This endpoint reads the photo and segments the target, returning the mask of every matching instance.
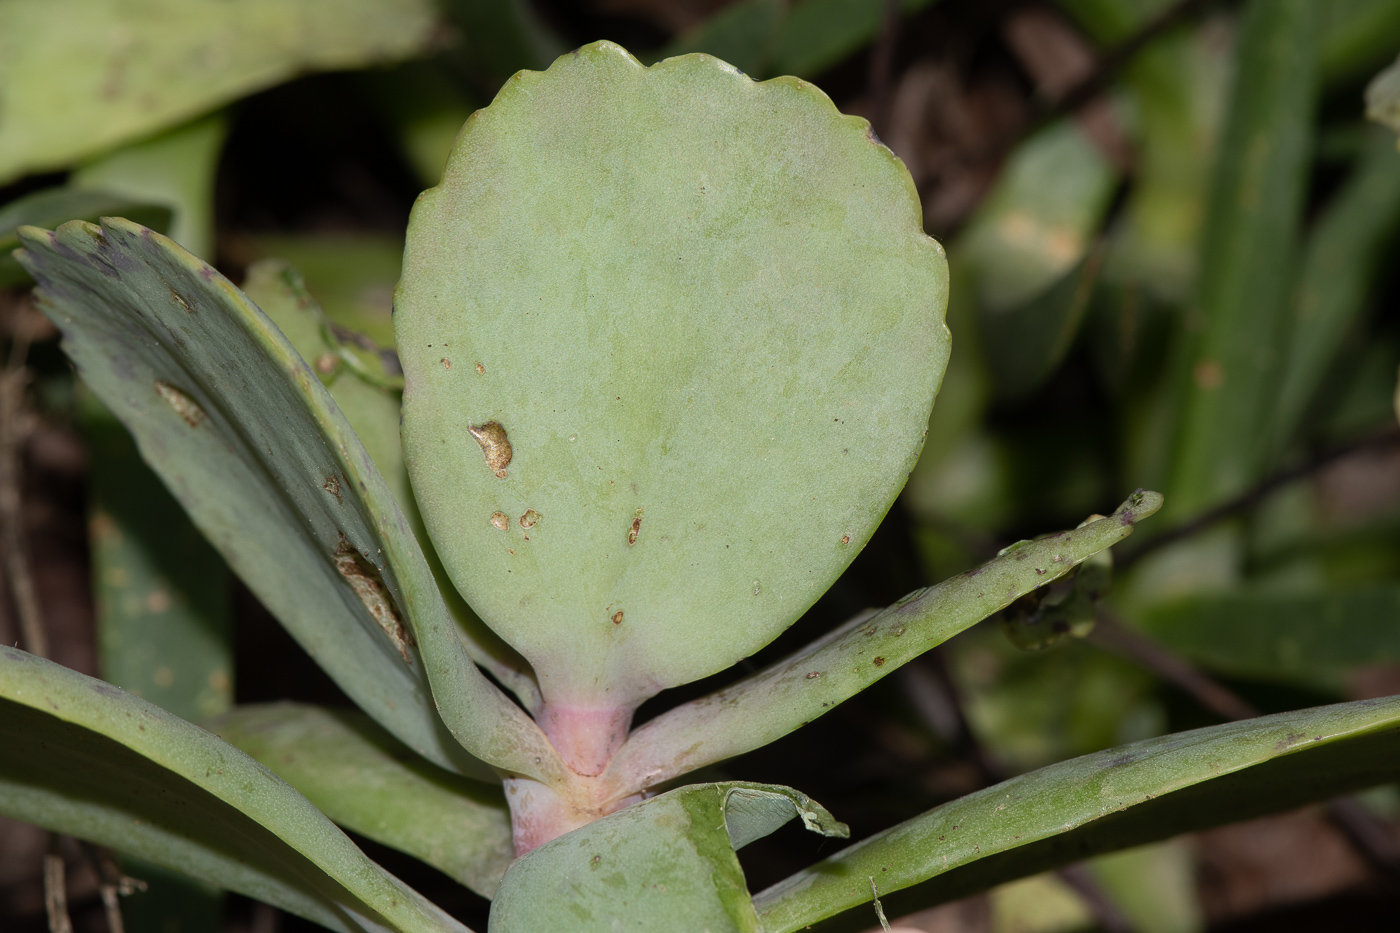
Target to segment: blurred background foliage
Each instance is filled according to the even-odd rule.
[[[1400,436],[1395,421],[1400,203],[1400,0],[576,0],[0,0],[0,324],[8,353],[0,420],[0,515],[7,549],[27,553],[29,580],[5,574],[0,636],[112,681],[194,721],[251,700],[345,701],[204,545],[116,423],[71,374],[10,255],[16,226],[119,214],[164,231],[238,281],[285,282],[325,315],[295,339],[337,391],[394,397],[391,310],[408,210],[417,191],[436,182],[459,127],[511,75],[594,39],[615,39],[644,60],[707,51],[758,79],[791,73],[817,83],[845,112],[863,115],[912,172],[929,230],[950,253],[954,351],[920,462],[881,532],[832,591],[752,665],[780,655],[859,611],[978,564],[1020,538],[1074,525],[1140,486],[1164,490],[1168,505],[1107,561],[960,637],[803,731],[712,772],[798,785],[864,834],[1005,776],[1125,742],[1240,716],[1400,692]],[[1400,909],[1400,794],[1385,788],[1359,798],[1119,854],[905,919],[906,927],[931,931],[1391,929]],[[305,922],[126,863],[150,887],[122,903],[130,931],[298,930]],[[0,927],[43,930],[42,833],[0,821]],[[403,855],[360,839],[373,856],[469,923],[484,929],[486,902]],[[755,890],[813,860],[823,843],[786,829],[742,853]],[[101,931],[105,857],[63,841],[76,926]],[[729,673],[644,706],[640,720],[721,683]]]

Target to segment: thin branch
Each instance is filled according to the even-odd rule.
[[[4,552],[4,569],[16,611],[21,635],[26,650],[42,657],[49,657],[49,649],[27,553],[22,515],[22,478],[20,455],[27,430],[25,400],[28,372],[24,365],[29,346],[29,334],[18,328],[11,347],[9,363],[0,375],[0,547]]]
[[[1382,433],[1362,438],[1318,455],[1302,464],[1275,473],[1244,493],[1168,530],[1146,540],[1136,547],[1124,546],[1122,553],[1115,553],[1115,566],[1118,571],[1123,571],[1157,549],[1198,533],[1220,521],[1250,509],[1279,487],[1310,476],[1337,461],[1361,452],[1384,449],[1400,444],[1400,428],[1392,428]]]
[[[892,81],[893,61],[900,17],[900,0],[885,0],[883,13],[882,28],[871,53],[869,73],[869,87],[872,111],[871,123],[877,135],[883,136],[887,131],[890,91]]]
[[[81,848],[96,868],[99,879],[99,892],[103,906],[109,933],[125,933],[124,922],[120,907],[119,898],[149,888],[145,881],[127,876],[122,872],[106,848],[82,841]]]
[[[50,833],[48,851],[44,857],[43,872],[45,905],[50,933],[73,933],[73,928],[67,905],[65,864],[60,847],[60,838],[59,834]]]

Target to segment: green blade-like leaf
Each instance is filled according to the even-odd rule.
[[[203,881],[263,899],[336,930],[417,933],[463,933],[464,927],[373,863],[313,805],[261,765],[213,735],[111,685],[12,648],[0,647],[0,813],[103,844]]]
[[[72,187],[111,192],[146,202],[169,205],[175,213],[168,235],[195,255],[212,261],[214,246],[214,183],[220,154],[227,130],[227,122],[223,114],[216,114],[106,154],[75,171],[68,181]]]
[[[788,787],[734,782],[683,787],[625,809],[565,835],[518,859],[507,873],[493,903],[489,933],[535,933],[546,930],[587,933],[641,928],[654,933],[757,933],[761,930],[734,850],[775,830],[798,815],[809,830],[825,835],[845,837],[849,830],[803,794]]]
[[[36,279],[39,304],[65,334],[64,346],[85,381],[133,433],[144,456],[229,564],[348,695],[397,737],[435,763],[471,774],[490,775],[463,747],[489,763],[532,776],[553,775],[558,759],[536,726],[477,670],[466,655],[409,526],[382,477],[327,392],[271,321],[221,275],[165,238],[121,219],[107,219],[101,228],[75,221],[53,233],[24,227],[18,257]]]
[[[1372,284],[1400,225],[1400,158],[1393,135],[1376,128],[1368,140],[1364,155],[1343,188],[1334,196],[1308,238],[1302,271],[1294,301],[1294,312],[1286,365],[1275,405],[1278,442],[1290,441],[1353,323],[1366,308]]]
[[[1241,591],[1201,595],[1144,608],[1135,618],[1152,636],[1193,661],[1228,675],[1339,688],[1346,671],[1361,665],[1400,662],[1400,589],[1393,584],[1375,584],[1310,593]]]
[[[647,723],[630,736],[604,776],[630,788],[644,788],[706,765],[765,745],[815,719],[919,655],[1010,604],[1019,597],[1064,575],[1083,561],[1128,536],[1137,521],[1154,513],[1162,504],[1160,494],[1138,492],[1109,517],[1084,524],[1080,528],[1013,546],[992,562],[911,595],[877,614],[860,616],[793,657],[717,693],[680,706]]]
[[[1320,6],[1323,18],[1319,54],[1321,72],[1328,83],[1342,82],[1365,76],[1391,57],[1400,43],[1400,6],[1390,0],[1329,0]]]
[[[483,896],[491,897],[513,857],[510,820],[502,792],[434,767],[359,713],[286,703],[241,707],[204,725],[269,768],[341,826],[422,859]]]
[[[814,78],[849,57],[874,39],[882,28],[885,3],[868,0],[804,0],[793,5],[779,32],[768,74]],[[901,0],[900,11],[907,15],[927,7],[934,0]]]
[[[947,356],[946,267],[940,247],[922,231],[919,204],[909,174],[858,118],[842,117],[816,88],[791,78],[756,84],[709,56],[683,56],[645,68],[615,44],[597,43],[559,60],[547,72],[518,74],[464,129],[441,185],[419,197],[411,223],[394,320],[406,378],[403,436],[415,490],[443,564],[477,613],[533,663],[547,705],[631,710],[645,695],[725,668],[775,637],[810,605],[859,551],[897,494],[916,458]]]
[[[715,56],[752,76],[765,76],[778,35],[787,15],[787,0],[742,0],[726,7],[681,35],[663,49],[657,59],[698,52]]]
[[[29,276],[11,254],[19,245],[18,228],[24,226],[55,227],[70,220],[81,219],[94,222],[102,216],[121,215],[159,231],[167,230],[172,216],[172,209],[165,205],[145,204],[107,192],[59,187],[41,190],[10,202],[0,207],[0,287],[10,287],[28,282]]]
[[[332,334],[333,327],[296,270],[277,260],[261,260],[249,267],[244,287],[249,297],[274,321],[303,359],[320,371],[328,359],[330,372],[322,374],[331,394],[393,492],[423,549],[439,586],[439,593],[456,623],[472,660],[486,668],[521,699],[528,709],[535,710],[540,705],[538,688],[525,661],[479,620],[456,591],[427,539],[411,488],[400,441],[401,393],[373,384],[346,365],[343,355],[356,349]],[[380,348],[379,353],[393,353]]]
[[[1233,95],[1212,187],[1210,209],[1201,248],[1202,261],[1198,301],[1205,328],[1188,353],[1185,398],[1172,479],[1166,494],[1172,516],[1191,515],[1247,488],[1268,467],[1273,428],[1272,414],[1288,340],[1289,299],[1295,277],[1296,242],[1308,175],[1316,85],[1316,4],[1311,0],[1253,0],[1242,23]]]
[[[197,0],[8,0],[0,6],[0,85],[5,91],[5,109],[0,115],[0,184],[26,173],[61,168],[80,159],[200,115],[234,99],[308,71],[350,68],[411,57],[430,43],[437,23],[435,4],[427,0]]]
[[[1396,779],[1400,774],[1400,696],[1280,714],[1152,739],[1052,765],[953,801],[859,843],[775,885],[755,897],[766,933],[789,933],[871,900],[869,877],[875,877],[889,913],[916,910],[1098,854],[1277,811]],[[815,928],[830,932],[868,928],[868,913],[861,911]],[[906,895],[887,896],[909,887]]]
[[[233,653],[229,630],[229,579],[224,563],[145,463],[125,428],[95,400],[83,402],[82,425],[91,464],[89,523],[100,671],[104,679],[184,719],[197,720],[227,711],[233,699]]]

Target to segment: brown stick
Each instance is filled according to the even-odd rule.
[[[0,376],[0,546],[4,552],[4,568],[15,607],[21,636],[26,650],[42,657],[49,657],[49,650],[36,590],[29,564],[22,517],[22,479],[20,455],[26,432],[25,392],[28,376],[24,363],[29,347],[28,334],[21,332],[14,337],[8,364]]]
[[[64,860],[60,850],[60,837],[52,832],[49,836],[49,847],[43,863],[44,897],[50,933],[73,933],[73,926],[68,912],[66,896],[66,876]]]

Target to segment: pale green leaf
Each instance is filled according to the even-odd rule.
[[[948,282],[942,250],[922,232],[919,204],[909,174],[858,118],[842,117],[816,88],[791,78],[756,84],[709,56],[683,56],[645,69],[618,46],[599,42],[562,58],[546,73],[520,73],[464,129],[441,185],[421,196],[413,214],[394,317],[406,381],[403,435],[414,487],[439,555],[475,611],[532,663],[549,704],[628,709],[655,691],[723,669],[772,639],[811,605],[864,545],[913,466],[949,349],[942,320]]]
[[[797,654],[726,689],[668,711],[637,729],[619,752],[606,775],[629,787],[643,788],[767,744],[822,715],[907,662],[1013,602],[1017,598],[1064,575],[1080,563],[1131,534],[1136,522],[1154,513],[1161,505],[1161,495],[1139,491],[1113,514],[1073,530],[1012,546],[994,561],[909,596],[884,611],[859,616]]]
[[[107,219],[102,228],[76,221],[52,233],[24,227],[19,259],[36,278],[38,302],[64,333],[64,346],[82,377],[134,435],[144,456],[233,569],[353,700],[406,744],[440,765],[487,777],[490,771],[463,749],[509,770],[540,776],[554,773],[558,759],[536,726],[476,669],[465,653],[421,551],[389,488],[329,395],[270,320],[223,277],[167,239],[121,219]]]
[[[1172,517],[1188,516],[1247,489],[1268,468],[1273,436],[1273,412],[1287,348],[1290,296],[1296,277],[1298,234],[1307,183],[1317,86],[1316,75],[1317,7],[1315,0],[1253,0],[1243,16],[1231,102],[1212,183],[1208,218],[1201,241],[1201,266],[1198,297],[1200,322],[1185,338],[1191,347],[1184,360],[1182,413],[1171,481],[1166,493]]]
[[[874,40],[882,29],[885,6],[884,0],[803,0],[793,5],[779,33],[768,73],[812,78],[840,63]],[[907,16],[926,7],[934,0],[900,0],[900,12]]]
[[[107,192],[77,190],[65,186],[40,190],[0,206],[0,287],[12,287],[29,281],[28,275],[13,258],[12,253],[19,245],[18,227],[30,225],[51,228],[70,220],[81,219],[95,222],[101,216],[122,215],[159,231],[165,230],[171,222],[172,211],[167,205],[145,204]]]
[[[575,933],[641,929],[656,933],[760,933],[760,927],[734,849],[770,833],[799,814],[809,830],[831,836],[848,836],[846,827],[800,792],[781,786],[733,782],[687,786],[632,806],[565,835],[518,859],[507,873],[493,903],[490,933],[534,933],[545,930]]]
[[[72,187],[110,192],[145,203],[169,205],[174,213],[168,235],[195,255],[212,261],[214,249],[214,182],[228,123],[222,114],[217,114],[103,155],[74,172],[68,181]]]
[[[465,928],[375,864],[307,800],[257,762],[211,734],[117,688],[16,649],[0,646],[0,813],[109,846],[196,879],[261,899],[343,933],[464,933]]]
[[[399,368],[393,349],[378,347],[368,340],[368,354],[354,342],[366,343],[363,336],[335,327],[308,290],[299,272],[279,260],[266,259],[250,265],[244,287],[248,295],[280,329],[305,362],[315,368],[400,504],[438,582],[440,594],[458,627],[470,656],[514,692],[531,711],[539,707],[539,692],[525,661],[477,618],[450,583],[422,527],[403,456],[399,430],[401,394],[359,376],[359,372],[347,365],[347,354],[359,352],[353,359],[372,358],[362,365],[374,365],[376,356],[381,370]]]
[[[309,71],[351,68],[412,57],[431,41],[438,17],[432,0],[118,0],[7,0],[0,4],[0,84],[5,98],[0,114],[0,183],[30,172],[52,170],[198,116],[235,99]]]
[[[360,713],[288,703],[241,707],[204,725],[260,762],[301,793],[338,824],[361,835],[420,858],[487,898],[492,895],[514,856],[509,815],[502,792],[432,766]]]
[[[1294,807],[1400,778],[1400,696],[1280,714],[1151,739],[1055,764],[958,799],[858,843],[756,895],[765,933],[789,933],[871,901],[869,878],[877,878],[887,912],[895,914],[913,911],[1098,854]],[[826,932],[868,928],[867,907],[813,928]]]

